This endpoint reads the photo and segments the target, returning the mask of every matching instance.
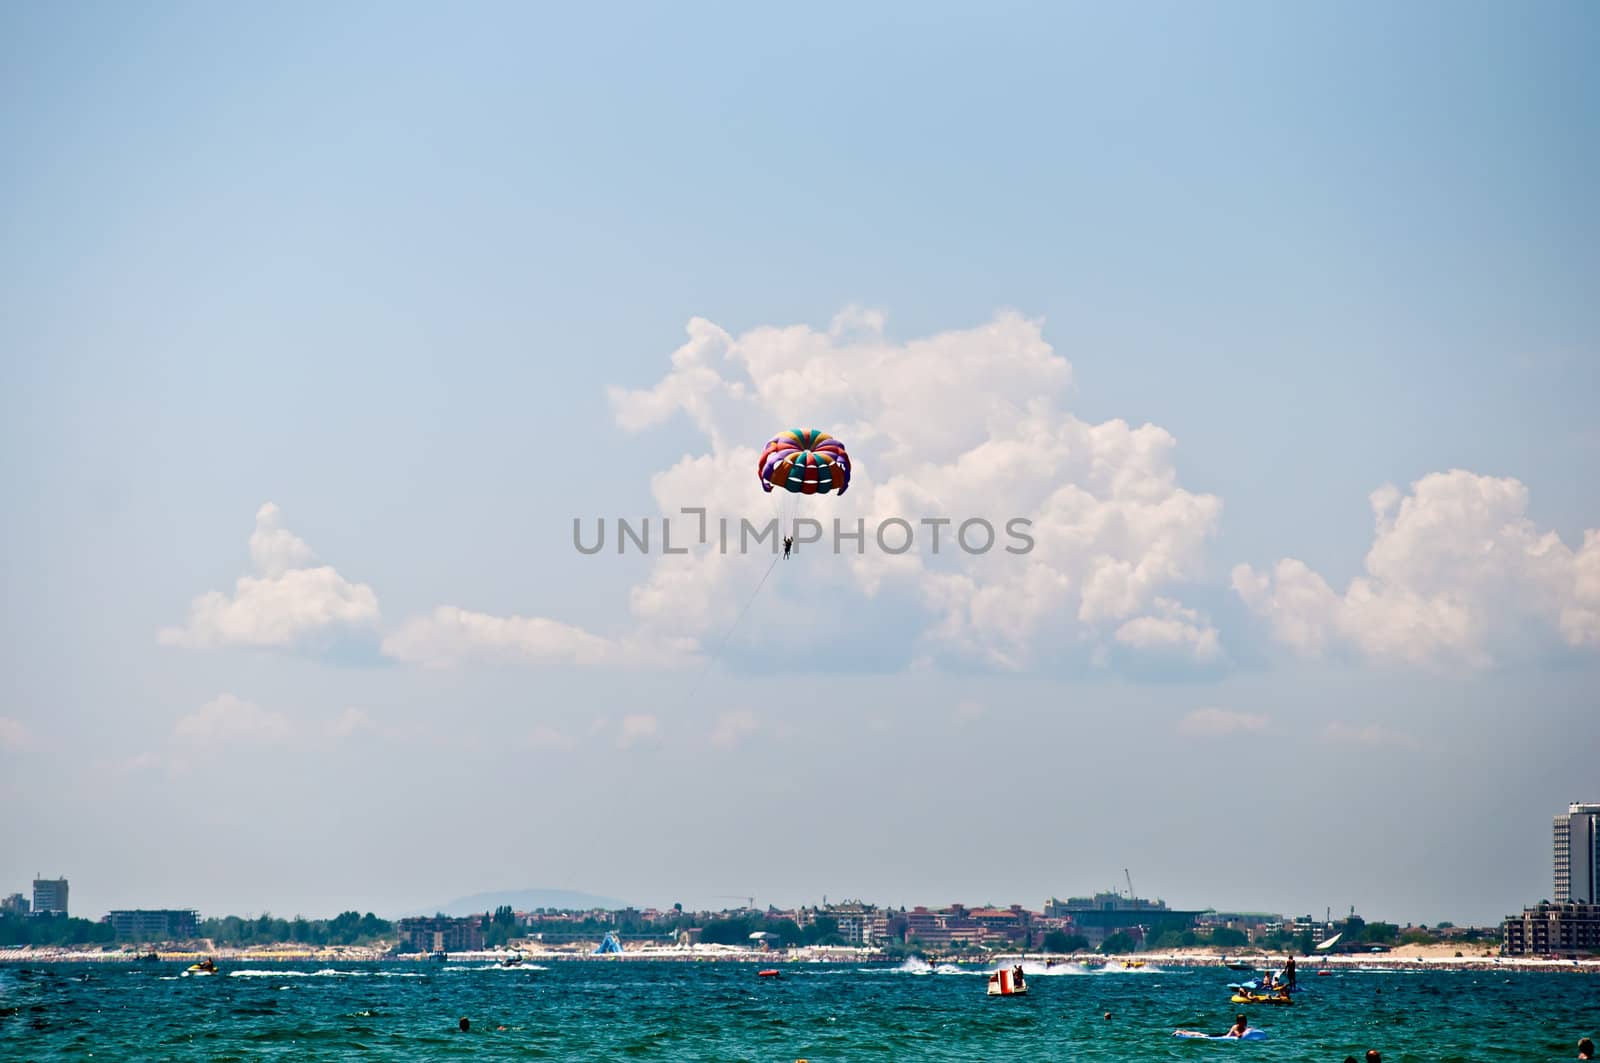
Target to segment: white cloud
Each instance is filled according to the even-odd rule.
[[[1270,717],[1264,714],[1254,714],[1213,707],[1208,707],[1189,712],[1179,722],[1178,731],[1184,735],[1212,737],[1243,733],[1254,733],[1266,730],[1270,724]]]
[[[1195,610],[1186,608],[1174,601],[1159,597],[1155,600],[1153,614],[1135,618],[1120,625],[1115,632],[1116,641],[1125,646],[1181,657],[1199,663],[1211,663],[1223,656],[1219,638],[1215,628]]]
[[[228,693],[224,693],[204,705],[194,713],[179,719],[174,729],[174,737],[198,745],[214,746],[235,744],[256,746],[279,743],[291,737],[293,729],[287,718],[279,713],[268,711]]]
[[[656,743],[660,737],[659,723],[656,716],[648,714],[630,714],[623,717],[617,741],[619,746],[625,747]]]
[[[8,717],[0,717],[0,750],[8,752],[20,752],[29,751],[35,748],[34,738],[30,729],[19,720]]]
[[[717,748],[730,749],[738,745],[758,730],[758,720],[754,713],[748,710],[734,710],[721,715],[716,722],[709,739],[711,745]]]
[[[348,738],[360,733],[370,733],[376,731],[376,724],[369,714],[359,708],[347,707],[327,725],[327,731],[330,737],[337,739]]]
[[[256,516],[256,527],[249,540],[249,545],[252,561],[257,571],[265,576],[276,577],[293,570],[309,567],[316,557],[307,543],[281,526],[281,512],[275,503],[268,502],[260,507]]]
[[[1345,648],[1372,658],[1419,664],[1484,666],[1512,657],[1533,655],[1561,642],[1572,647],[1600,647],[1600,531],[1586,531],[1583,545],[1574,552],[1553,532],[1539,530],[1527,516],[1528,491],[1520,481],[1455,470],[1425,476],[1413,484],[1409,496],[1388,485],[1371,494],[1376,533],[1365,563],[1365,575],[1353,579],[1342,595],[1303,562],[1287,557],[1266,573],[1241,564],[1232,571],[1233,587],[1248,606],[1267,619],[1277,640],[1310,657]]]
[[[351,583],[330,566],[313,566],[314,556],[306,543],[282,527],[278,507],[269,502],[259,508],[249,548],[256,574],[239,577],[232,596],[213,590],[194,599],[187,625],[162,629],[158,638],[163,644],[193,648],[232,646],[293,648],[339,632],[369,628],[380,619],[376,595],[368,585]]]
[[[1396,732],[1377,724],[1359,725],[1336,721],[1328,724],[1323,730],[1322,735],[1325,740],[1337,743],[1379,748],[1393,748],[1416,749],[1421,745],[1414,737]]]
[[[432,667],[450,667],[467,660],[504,660],[589,666],[629,663],[630,655],[608,640],[567,624],[543,618],[515,616],[503,617],[442,605],[427,616],[414,618],[382,641],[383,654],[395,659]]]
[[[870,533],[885,518],[986,518],[1000,531],[999,547],[976,557],[951,547],[955,527],[944,528],[938,558],[920,548],[897,558],[877,551],[834,558],[826,544],[799,551],[814,602],[790,592],[782,605],[786,636],[835,626],[839,611],[889,593],[916,604],[922,615],[913,632],[919,655],[967,657],[1014,669],[1056,656],[1065,648],[1101,649],[1130,621],[1119,642],[1124,647],[1209,660],[1221,655],[1215,632],[1174,599],[1172,590],[1200,576],[1205,544],[1216,528],[1221,502],[1178,486],[1172,435],[1153,425],[1084,422],[1065,410],[1072,367],[1043,340],[1040,322],[1004,312],[978,327],[898,343],[885,336],[882,314],[847,310],[828,329],[760,327],[735,336],[702,319],[693,320],[666,376],[652,388],[609,393],[618,425],[637,432],[684,413],[708,447],[656,472],[651,487],[663,514],[698,505],[718,514],[764,519],[792,504],[823,520],[865,521]],[[698,549],[685,557],[657,557],[648,580],[633,590],[632,610],[644,628],[701,636],[730,622],[753,580],[750,559]],[[849,446],[855,474],[846,496],[802,499],[761,494],[754,470],[759,449],[776,429],[795,425],[823,427]],[[1036,548],[1024,556],[1005,553],[1005,521],[1028,518]],[[933,531],[917,526],[925,546]]]
[[[118,771],[127,774],[141,774],[162,768],[164,764],[163,758],[158,754],[152,751],[143,751],[124,759],[115,766]]]
[[[530,749],[542,751],[557,750],[569,750],[577,744],[574,739],[557,728],[547,725],[537,725],[526,736],[526,744]]]

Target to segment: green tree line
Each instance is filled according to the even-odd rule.
[[[0,914],[0,947],[89,945],[112,943],[115,937],[112,927],[107,923],[63,916],[21,916],[14,913]]]
[[[198,926],[198,936],[211,939],[219,946],[292,943],[316,946],[369,944],[392,933],[394,924],[371,913],[362,914],[351,909],[330,919],[308,920],[299,916],[289,919],[274,917],[269,912],[253,918],[234,916],[204,919]]]

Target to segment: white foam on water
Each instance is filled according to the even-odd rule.
[[[477,971],[492,970],[516,971],[539,970],[545,970],[549,968],[531,964],[524,964],[509,966],[498,963],[487,963],[482,965],[455,967],[446,967],[445,970],[473,970]]]
[[[419,972],[380,970],[341,970],[330,968],[325,968],[310,972],[299,970],[282,970],[242,969],[229,972],[228,977],[255,978],[367,977],[385,977],[420,978],[426,976]]]
[[[1174,972],[1155,965],[1148,965],[1140,967],[1125,967],[1120,964],[1108,964],[1097,972],[1103,974],[1124,974],[1129,975],[1152,974],[1169,974]]]
[[[1025,977],[1046,976],[1050,977],[1059,976],[1083,976],[1091,973],[1089,969],[1078,963],[1058,963],[1049,965],[1035,961],[1025,961],[1022,965]]]

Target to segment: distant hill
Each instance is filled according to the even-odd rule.
[[[594,895],[578,891],[530,888],[519,890],[485,892],[455,899],[439,905],[413,911],[405,914],[425,916],[440,913],[453,916],[463,916],[487,912],[508,904],[515,910],[524,911],[541,908],[582,909],[600,908],[613,910],[627,907],[626,903],[617,899]]]

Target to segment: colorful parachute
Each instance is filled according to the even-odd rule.
[[[850,459],[842,443],[822,431],[813,429],[792,429],[778,434],[766,446],[758,462],[758,475],[763,491],[770,492],[776,487],[793,493],[810,494],[835,492],[842,494],[847,490],[850,480]]]

